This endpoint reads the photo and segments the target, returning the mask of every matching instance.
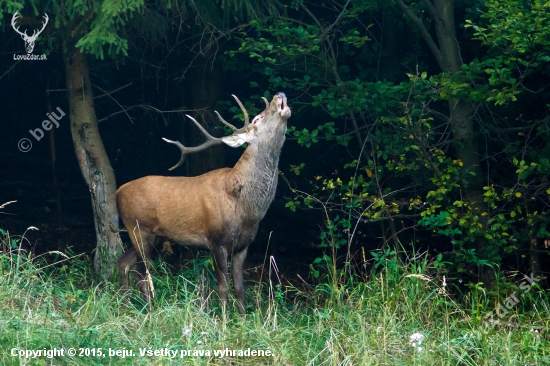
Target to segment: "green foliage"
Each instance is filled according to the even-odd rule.
[[[247,24],[257,33],[257,38],[250,37],[247,32],[240,32],[240,49],[233,51],[228,51],[229,56],[233,57],[238,53],[246,53],[251,58],[255,59],[261,63],[275,64],[285,59],[308,54],[319,51],[319,29],[315,26],[311,25],[306,27],[300,26],[294,27],[290,27],[286,21],[280,20],[275,20],[266,24],[260,20],[253,20]],[[291,46],[288,45],[287,39],[293,39]],[[262,37],[262,34],[270,35],[269,39]],[[288,84],[281,85],[286,88]]]
[[[98,3],[94,3],[94,12],[98,14],[90,26],[90,31],[77,41],[75,47],[80,48],[87,53],[95,55],[101,59],[104,59],[104,47],[107,46],[107,51],[109,56],[121,53],[127,56],[128,45],[127,40],[122,38],[119,34],[121,29],[131,18],[135,12],[139,12],[143,10],[144,4],[144,0],[128,0],[126,1],[104,1],[99,8]],[[76,13],[83,16],[88,9],[84,8]]]
[[[550,5],[547,1],[535,0],[527,6],[521,2],[513,0],[498,1],[494,0],[485,1],[486,10],[481,14],[480,24],[476,24],[470,20],[466,20],[466,27],[472,27],[475,31],[474,38],[490,48],[488,55],[479,65],[488,76],[488,83],[491,88],[491,95],[486,101],[493,101],[497,104],[502,104],[509,100],[515,101],[517,94],[526,89],[528,80],[538,73],[548,74],[550,58],[550,20],[548,16]]]
[[[343,237],[343,233],[350,230],[351,224],[350,219],[344,218],[340,219],[340,218],[337,214],[333,219],[329,219],[326,225],[326,229],[320,233],[320,237],[321,241],[320,248],[328,248],[333,247],[337,249],[346,245],[348,241]]]
[[[301,130],[297,130],[295,126],[290,126],[286,132],[298,138],[298,143],[301,145],[309,148],[314,143],[318,143],[319,133],[323,134],[322,138],[329,141],[335,138],[335,133],[337,130],[334,126],[334,122],[330,122],[323,125],[320,125],[316,128],[310,132],[306,127]],[[342,144],[346,145],[348,141],[341,141]],[[336,138],[341,137],[337,136]]]
[[[44,33],[47,42],[51,48],[57,49],[74,46],[101,59],[104,59],[106,50],[108,56],[112,57],[118,54],[127,55],[128,43],[126,29],[128,24],[136,13],[141,13],[144,8],[144,0],[126,0],[122,1],[114,0],[97,1],[91,0],[79,0],[72,2],[57,1],[53,2],[30,1],[35,17],[45,12],[51,17],[48,27],[54,26],[56,31]],[[12,13],[16,10],[25,12],[25,1],[19,2],[0,2],[0,22],[4,12]]]
[[[397,253],[396,251],[388,247],[378,252],[370,252],[374,259],[373,271],[381,268],[387,271],[395,272],[398,268],[398,259],[396,255]]]
[[[327,13],[313,11],[300,1],[292,5],[304,18],[267,18],[249,23],[238,35],[238,47],[226,53],[232,58],[248,57],[248,67],[274,88],[283,88],[302,96],[295,102],[308,106],[306,116],[313,115],[320,122],[313,126],[291,126],[288,132],[302,147],[311,148],[316,144],[336,143],[347,147],[354,157],[329,169],[334,173],[312,171],[312,165],[308,163],[309,189],[295,189],[287,204],[291,210],[317,208],[327,212],[318,247],[328,249],[333,254],[316,259],[314,277],[320,277],[318,265],[331,261],[326,268],[334,276],[338,254],[345,248],[349,254],[359,231],[375,227],[376,223],[407,216],[409,226],[430,236],[434,249],[451,243],[453,250],[437,260],[438,265],[456,273],[477,273],[476,266],[496,268],[506,257],[517,256],[527,242],[548,237],[548,180],[550,152],[545,146],[550,132],[548,116],[539,114],[524,120],[512,103],[524,103],[526,93],[543,93],[545,86],[539,79],[548,75],[549,33],[548,3],[543,1],[534,1],[528,5],[514,0],[502,1],[486,1],[484,8],[470,3],[464,25],[466,31],[473,31],[470,46],[477,43],[486,50],[476,54],[477,58],[466,60],[458,72],[431,75],[420,65],[403,81],[379,80],[376,68],[377,50],[371,19],[383,11],[392,11],[375,3],[330,3],[342,13],[327,19]],[[445,103],[463,100],[473,105],[479,141],[485,142],[481,158],[487,182],[476,205],[468,195],[469,185],[475,173],[456,157],[453,147],[461,143],[452,139],[453,128],[442,114]],[[290,165],[293,172],[304,176],[303,162],[297,161]],[[493,105],[498,110],[485,112]],[[252,86],[256,88],[261,84],[256,80]],[[492,141],[496,133],[501,140]]]

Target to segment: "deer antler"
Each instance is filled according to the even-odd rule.
[[[43,26],[39,31],[35,30],[30,38],[33,38],[38,36],[45,28],[48,23],[49,19],[48,15],[45,13],[44,17],[45,19],[45,23],[44,21]]]
[[[171,171],[177,168],[184,162],[186,154],[198,152],[207,148],[218,144],[222,142],[221,138],[216,138],[210,135],[192,116],[186,115],[189,118],[195,123],[200,130],[205,136],[207,140],[206,142],[198,146],[194,147],[186,147],[178,141],[174,141],[164,138],[162,139],[169,143],[176,145],[180,149],[182,153],[181,157],[179,161],[176,165],[169,169]]]
[[[20,15],[17,10],[13,15],[11,23],[12,27],[16,32],[22,36],[27,36],[26,33],[27,32],[21,32],[19,31],[19,27],[16,28],[15,23],[17,19],[20,19]]]
[[[222,143],[222,139],[211,136],[203,127],[199,122],[189,115],[185,115],[190,119],[191,119],[207,139],[203,144],[195,147],[187,147],[177,141],[173,141],[165,138],[162,139],[169,143],[176,145],[181,151],[181,157],[179,161],[176,165],[169,169],[171,171],[177,168],[182,165],[184,161],[187,154],[201,151],[215,145]],[[228,122],[223,119],[220,114],[216,110],[215,112],[221,122],[233,130],[233,134],[237,134],[242,133],[247,131],[249,124],[249,116],[246,110],[243,105],[238,98],[234,95],[232,95],[237,102],[243,112],[245,120],[242,128],[238,129],[234,126]]]
[[[232,94],[232,95],[240,107],[243,112],[245,121],[244,120],[244,125],[242,128],[238,129],[234,126],[228,122],[223,119],[220,114],[216,111],[214,111],[222,123],[229,127],[230,129],[234,131],[234,133],[240,133],[244,132],[248,129],[249,123],[249,116],[246,110],[241,102],[238,98],[238,97]]]
[[[45,17],[45,21],[43,24],[42,28],[39,30],[34,30],[32,36],[28,36],[26,32],[26,30],[23,32],[19,31],[19,27],[15,28],[15,23],[17,19],[20,19],[20,15],[17,10],[13,15],[11,23],[13,29],[19,34],[25,38],[29,39],[33,39],[37,37],[45,28],[48,23],[49,19],[48,15],[45,12],[44,19]]]

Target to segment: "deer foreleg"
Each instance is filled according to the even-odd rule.
[[[245,307],[244,296],[245,292],[243,276],[244,263],[246,258],[247,252],[247,248],[246,248],[237,253],[233,254],[232,259],[232,274],[234,285],[235,295],[239,304],[239,311],[241,314],[245,314]]]
[[[226,309],[227,303],[228,280],[227,257],[227,252],[225,248],[221,247],[216,247],[213,249],[213,253],[215,272],[218,283],[218,293],[220,297],[223,309]]]

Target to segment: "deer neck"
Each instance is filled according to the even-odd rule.
[[[229,179],[230,189],[233,194],[239,203],[237,206],[242,209],[241,215],[254,221],[263,218],[275,195],[278,178],[278,164],[281,151],[285,138],[286,125],[285,129],[270,139],[265,139],[249,145],[233,169]]]

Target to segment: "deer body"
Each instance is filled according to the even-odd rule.
[[[119,271],[123,291],[128,288],[128,268],[137,261],[137,271],[136,280],[148,303],[151,299],[147,273],[151,253],[156,237],[161,236],[177,244],[210,250],[213,254],[219,294],[224,307],[227,301],[228,276],[227,265],[228,256],[232,256],[232,275],[240,312],[244,313],[244,296],[243,267],[248,247],[256,235],[258,227],[275,195],[278,175],[278,161],[285,138],[286,124],[290,114],[285,95],[279,92],[269,104],[266,100],[266,109],[249,124],[246,112],[239,101],[245,115],[245,127],[239,130],[231,126],[236,131],[233,135],[218,139],[207,136],[206,147],[218,142],[223,142],[233,147],[239,146],[246,142],[248,146],[234,167],[218,169],[196,177],[175,177],[149,176],[124,184],[117,192],[117,204],[121,218],[129,233],[134,248],[119,258]],[[199,150],[166,140],[177,145],[182,151],[182,158],[176,167],[183,162],[185,154]]]

